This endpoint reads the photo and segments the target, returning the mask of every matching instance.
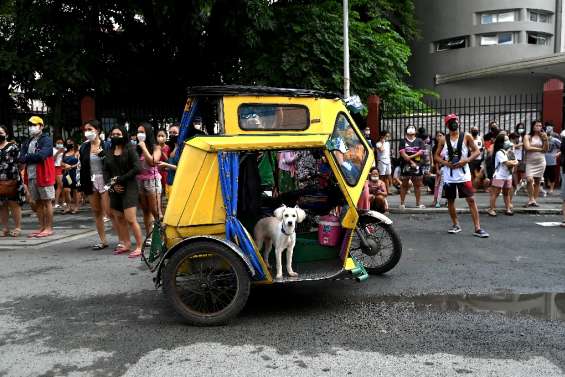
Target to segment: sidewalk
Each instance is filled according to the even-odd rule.
[[[556,190],[553,194],[546,197],[541,197],[538,201],[539,207],[524,207],[527,203],[528,197],[524,191],[519,192],[513,199],[513,212],[517,214],[553,214],[551,215],[561,214],[563,201],[560,196],[560,191]],[[448,210],[446,206],[439,208],[432,207],[433,197],[432,193],[426,193],[423,190],[422,199],[422,203],[427,207],[423,209],[416,208],[414,192],[410,192],[406,197],[406,210],[399,210],[400,196],[396,193],[388,197],[388,201],[391,213],[404,213],[408,214],[431,213],[446,213]],[[486,211],[489,207],[489,193],[484,191],[475,193],[475,197],[480,212],[486,214]],[[464,199],[456,199],[457,213],[468,213],[469,210]],[[497,214],[502,215],[504,211],[504,203],[501,195],[497,200]],[[443,204],[446,200],[442,199],[439,202]],[[397,191],[393,188],[393,192]]]

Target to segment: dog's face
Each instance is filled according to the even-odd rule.
[[[284,205],[274,211],[274,216],[282,222],[286,232],[290,233],[294,232],[295,227],[297,223],[301,223],[305,219],[306,215],[305,211],[301,209],[297,206],[293,207],[287,207]]]

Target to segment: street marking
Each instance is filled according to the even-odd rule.
[[[543,227],[557,227],[561,225],[561,223],[559,222],[539,222],[535,224],[542,226]]]

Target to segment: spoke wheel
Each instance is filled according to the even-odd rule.
[[[402,245],[400,239],[397,234],[391,226],[383,223],[378,222],[378,220],[371,217],[362,217],[357,226],[357,230],[363,234],[368,244],[368,248],[363,246],[356,231],[353,234],[350,251],[350,255],[362,263],[369,274],[383,274],[395,267],[400,259],[402,251]]]
[[[190,323],[200,325],[213,325],[224,324],[237,315],[245,305],[249,294],[250,286],[249,274],[246,267],[239,257],[230,249],[216,242],[206,241],[188,245],[177,251],[167,263],[163,279],[163,285],[165,293],[176,310]]]

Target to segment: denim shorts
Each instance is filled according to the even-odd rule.
[[[156,193],[161,194],[162,192],[162,187],[161,180],[159,179],[152,179],[154,178],[150,179],[138,180],[139,187],[140,193]]]

